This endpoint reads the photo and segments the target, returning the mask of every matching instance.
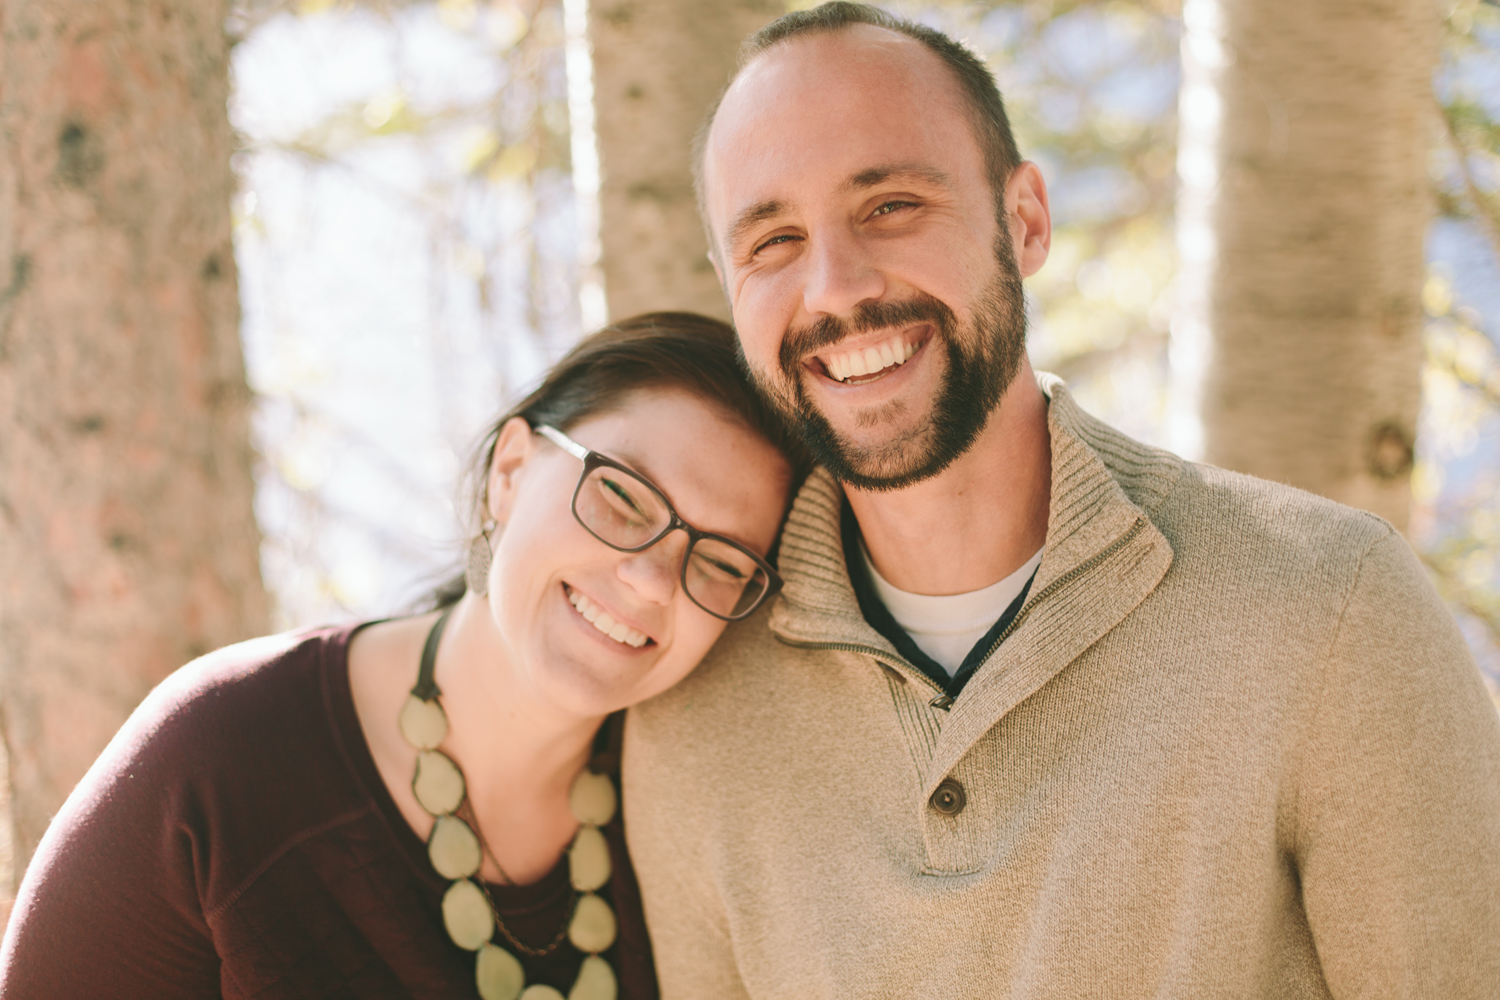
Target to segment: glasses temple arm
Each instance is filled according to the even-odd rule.
[[[590,451],[586,448],[570,438],[555,428],[548,425],[538,425],[535,431],[580,460],[585,460]]]

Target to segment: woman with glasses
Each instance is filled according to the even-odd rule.
[[[650,950],[621,828],[617,784],[621,711],[686,677],[729,623],[753,615],[780,586],[770,553],[797,474],[779,425],[743,380],[729,327],[688,314],[654,314],[619,323],[581,342],[487,437],[476,464],[472,536],[464,578],[445,590],[432,614],[279,636],[224,649],[178,671],[142,704],[56,817],[27,872],[0,956],[0,995],[22,997],[481,997],[487,1000],[602,1000],[656,997]]]

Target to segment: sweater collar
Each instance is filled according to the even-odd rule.
[[[1017,634],[1027,628],[1034,608],[1064,590],[1073,601],[1081,600],[1088,625],[1078,635],[1111,627],[1152,590],[1171,562],[1171,548],[1150,520],[1151,513],[1173,489],[1183,462],[1171,454],[1133,441],[1079,409],[1061,379],[1039,372],[1038,381],[1047,399],[1052,459],[1052,484],[1046,550],[1026,604],[1014,627]],[[775,635],[791,645],[859,648],[916,678],[926,677],[906,663],[889,642],[865,621],[850,582],[840,532],[841,486],[821,467],[810,476],[794,503],[781,539],[779,565],[786,584],[773,609],[770,625]],[[1094,578],[1104,561],[1112,565],[1123,547],[1136,559],[1124,576],[1101,587]],[[959,700],[960,705],[984,700],[986,672],[1000,654],[998,648],[986,661]],[[1070,614],[1070,625],[1079,626],[1079,614]]]

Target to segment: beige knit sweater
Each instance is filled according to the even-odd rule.
[[[1402,538],[1380,519],[1280,486],[1188,462],[1130,440],[1080,411],[1060,383],[1047,376],[1054,478],[1046,554],[1019,619],[948,711],[931,706],[938,689],[863,620],[847,577],[839,532],[840,488],[819,472],[798,496],[780,556],[788,587],[774,606],[730,631],[694,676],[631,714],[625,745],[626,820],[666,1000],[735,998],[1500,997],[1500,724],[1460,636]],[[929,799],[945,780],[962,786],[962,809],[944,814]]]

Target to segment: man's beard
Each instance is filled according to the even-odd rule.
[[[786,331],[779,356],[780,378],[774,383],[761,372],[750,372],[759,390],[798,432],[815,459],[842,483],[867,491],[896,491],[942,472],[971,446],[1020,369],[1025,339],[1025,316],[1022,285],[1006,227],[1002,224],[995,248],[996,276],[975,302],[972,321],[961,329],[950,307],[924,292],[900,302],[864,302],[855,307],[851,319],[827,316],[808,327]],[[883,329],[897,329],[926,321],[937,329],[927,346],[945,346],[948,364],[932,403],[930,419],[874,447],[860,448],[839,433],[807,397],[802,360],[819,349],[858,334]],[[860,421],[872,428],[900,411],[887,408]]]

